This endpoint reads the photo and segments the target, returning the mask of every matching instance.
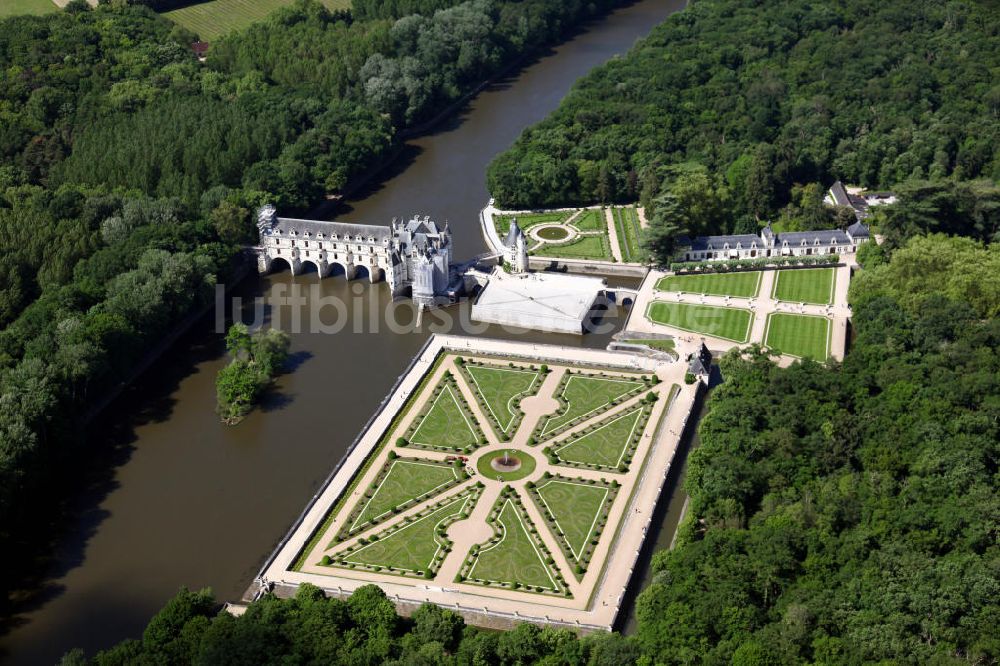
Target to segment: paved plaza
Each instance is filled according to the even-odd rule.
[[[683,382],[686,366],[626,353],[436,335],[420,354],[336,472],[268,563],[262,581],[284,596],[306,581],[344,597],[362,584],[377,583],[404,612],[427,600],[460,612],[472,623],[498,627],[497,620],[538,622],[587,630],[611,629],[698,388]]]

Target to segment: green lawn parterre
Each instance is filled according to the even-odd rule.
[[[577,579],[582,578],[596,545],[592,542],[598,540],[619,487],[618,483],[551,476],[530,489],[531,495],[548,522],[568,561],[581,567],[573,571]]]
[[[532,255],[547,257],[579,259],[609,260],[613,258],[610,249],[609,241],[606,233],[595,235],[582,235],[572,242],[561,244],[545,244],[532,251]]]
[[[22,15],[42,15],[55,12],[59,10],[58,6],[51,0],[0,0],[0,19],[11,16]]]
[[[607,226],[605,215],[603,209],[589,209],[584,211],[569,224],[581,231],[601,231],[606,232]]]
[[[643,263],[642,251],[640,246],[641,230],[637,210],[633,205],[625,207],[615,207],[611,209],[623,262],[630,263]]]
[[[552,453],[556,460],[556,464],[572,466],[592,467],[600,469],[625,472],[647,422],[651,408],[645,405],[638,405],[619,414],[612,415],[603,421],[588,428],[588,432],[574,436],[553,446]]]
[[[610,408],[612,401],[621,399],[646,387],[646,383],[639,379],[611,376],[603,377],[595,375],[572,373],[568,370],[554,396],[562,403],[559,409],[539,425],[538,437],[551,437],[559,430],[569,426],[587,416],[595,416]]]
[[[764,343],[769,349],[800,358],[810,357],[818,361],[824,361],[829,355],[832,331],[831,322],[827,317],[784,313],[772,313],[768,318]]]
[[[772,296],[775,300],[798,303],[804,303],[825,305],[832,304],[834,295],[836,273],[834,268],[811,268],[807,269],[784,269],[776,272]]]
[[[162,13],[165,17],[194,32],[203,40],[210,42],[228,33],[245,27],[264,18],[277,9],[292,4],[293,0],[209,0]],[[350,9],[351,4],[350,0],[319,0],[327,9],[334,10]]]
[[[400,510],[440,493],[465,478],[465,474],[448,463],[424,459],[397,458],[388,460],[362,498],[357,503],[340,532],[342,536],[356,533],[391,516],[395,510]]]
[[[483,440],[483,436],[454,379],[449,372],[443,379],[436,390],[437,394],[429,403],[415,421],[408,439],[410,445],[426,448],[458,451],[478,446]]]
[[[480,396],[485,404],[484,412],[499,437],[504,440],[508,440],[516,430],[523,415],[519,407],[521,400],[536,393],[541,384],[540,372],[526,368],[491,365],[481,363],[465,362],[462,366],[469,386]]]
[[[332,563],[338,566],[358,565],[366,569],[384,570],[388,573],[409,574],[432,577],[440,567],[445,553],[450,549],[452,542],[439,532],[446,529],[451,524],[468,516],[482,491],[475,487],[455,497],[447,499],[421,512],[411,520],[405,520],[380,533],[366,543],[361,543],[338,554]]]
[[[752,298],[758,295],[763,271],[746,271],[748,272],[694,274],[665,276],[656,283],[655,287],[657,291],[694,293],[717,296],[727,296],[745,298]]]
[[[553,593],[569,596],[568,591],[557,570],[546,562],[550,556],[542,541],[531,534],[533,525],[524,510],[515,491],[508,487],[501,494],[490,515],[490,523],[498,535],[485,545],[475,546],[469,555],[464,574],[460,574],[459,581],[494,586],[504,586],[536,592]]]
[[[494,217],[494,224],[501,238],[505,237],[509,230],[511,221],[516,219],[521,229],[526,231],[532,227],[540,224],[556,222],[562,223],[572,215],[574,211],[553,211],[544,213],[534,213],[511,215],[502,215]]]
[[[743,344],[748,340],[754,316],[750,310],[744,309],[693,304],[675,303],[660,301],[653,301],[648,306],[646,316],[652,322],[690,332],[729,340]]]

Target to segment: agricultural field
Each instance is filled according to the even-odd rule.
[[[824,361],[829,355],[832,329],[830,319],[819,316],[784,313],[771,313],[767,322],[764,344],[773,351],[800,358],[810,357],[818,361]]]
[[[761,270],[735,273],[715,273],[680,275],[672,275],[662,278],[657,282],[655,287],[656,291],[691,293],[718,296],[727,296],[743,298],[752,298],[757,296],[759,291],[763,273]]]
[[[42,15],[58,11],[59,9],[52,0],[0,0],[0,20],[9,16],[24,15]]]
[[[164,16],[197,34],[201,40],[211,42],[230,32],[244,28],[252,23],[260,21],[277,9],[292,4],[293,0],[208,0],[163,13]],[[339,10],[350,9],[350,0],[319,0],[322,4],[331,10]],[[27,2],[27,0],[15,0],[15,2]]]
[[[775,276],[775,280],[772,296],[775,300],[798,303],[826,305],[833,303],[836,272],[834,268],[812,268],[808,269],[791,269],[779,270]]]
[[[750,310],[743,309],[692,304],[675,303],[662,301],[652,301],[647,308],[646,317],[654,323],[693,333],[711,336],[739,343],[746,343],[749,337],[754,315]]]

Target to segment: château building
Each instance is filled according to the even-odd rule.
[[[452,258],[452,240],[448,224],[440,227],[427,216],[420,218],[416,216],[405,222],[394,220],[390,226],[360,224],[278,217],[275,207],[268,205],[259,209],[257,225],[260,233],[260,245],[258,249],[258,269],[262,274],[271,271],[275,261],[286,262],[294,275],[301,274],[309,263],[321,277],[342,273],[350,280],[367,277],[371,283],[386,281],[395,297],[409,294],[420,305],[434,305],[447,298]]]
[[[844,230],[798,231],[794,232],[774,233],[769,222],[758,234],[740,234],[697,237],[693,239],[681,238],[678,242],[678,258],[683,261],[705,261],[787,256],[805,256],[829,254],[847,254],[856,252],[858,246],[869,240],[871,231],[859,220]]]

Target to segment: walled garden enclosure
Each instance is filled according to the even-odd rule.
[[[625,519],[644,465],[653,449],[661,423],[676,396],[677,386],[661,380],[655,373],[506,357],[445,352],[438,355],[382,434],[377,443],[298,554],[292,571],[340,580],[417,586],[427,584],[477,598],[485,594],[535,608],[540,603],[581,609],[591,602]]]

